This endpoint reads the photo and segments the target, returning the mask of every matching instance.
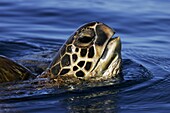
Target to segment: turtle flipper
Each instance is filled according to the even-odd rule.
[[[0,83],[5,82],[17,81],[22,80],[26,80],[30,78],[31,77],[33,77],[33,74],[26,68],[7,58],[8,57],[0,56]]]

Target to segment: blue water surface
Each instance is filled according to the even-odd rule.
[[[124,85],[117,87],[112,86],[75,91],[63,91],[62,89],[58,91],[56,88],[44,89],[34,89],[33,86],[29,86],[25,89],[17,85],[20,90],[16,90],[14,85],[1,86],[0,93],[0,112],[5,113],[47,113],[82,112],[80,113],[89,112],[132,113],[168,113],[170,110],[170,60],[170,54],[169,50],[170,44],[170,13],[169,8],[170,4],[169,0],[164,1],[160,0],[147,0],[143,1],[135,0],[126,0],[122,1],[118,0],[83,0],[75,1],[65,0],[61,1],[57,0],[0,0],[0,54],[16,60],[21,63],[29,65],[26,61],[34,61],[38,67],[45,67],[51,60],[54,55],[69,36],[82,24],[93,21],[99,21],[104,23],[116,30],[116,36],[121,36],[122,46],[122,58],[127,59],[124,65],[131,72],[137,72],[140,74],[145,75],[146,70],[141,72],[134,69],[143,66],[152,74],[152,78],[143,82],[136,83],[132,82],[124,83]],[[133,82],[134,76],[128,76]],[[130,64],[132,61],[139,65]],[[34,67],[32,70],[37,71]]]

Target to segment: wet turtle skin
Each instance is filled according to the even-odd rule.
[[[4,56],[0,56],[0,83],[4,82],[15,81],[22,80],[26,80],[30,78],[35,78],[35,77],[28,69],[23,66]]]
[[[90,80],[96,81],[94,80],[108,79],[116,76],[119,74],[121,65],[121,44],[120,39],[119,37],[113,38],[112,37],[115,33],[113,29],[102,23],[98,22],[92,22],[84,25],[77,29],[75,33],[72,34],[70,38],[66,41],[55,56],[53,60],[49,66],[41,75],[37,76],[37,78],[47,78],[56,82],[62,81],[66,81],[64,83],[69,82],[74,83],[78,81],[92,81]],[[28,69],[21,65],[3,56],[0,56],[0,82],[5,82],[22,80],[26,80],[30,78],[34,78],[35,77]]]

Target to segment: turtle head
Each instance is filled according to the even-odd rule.
[[[66,42],[59,51],[50,65],[48,70],[50,74],[51,78],[55,78],[57,76],[71,76],[82,79],[99,78],[106,78],[115,76],[119,73],[120,69],[121,59],[121,44],[120,39],[119,37],[115,38],[111,38],[115,33],[115,31],[106,25],[102,23],[98,22],[91,22],[80,27]]]

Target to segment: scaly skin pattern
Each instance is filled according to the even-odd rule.
[[[105,51],[110,39],[115,32],[109,27],[106,25],[102,23],[98,22],[93,22],[82,26],[67,40],[63,46],[59,51],[50,65],[47,70],[42,73],[39,77],[43,77],[52,79],[59,82],[59,81],[63,81],[69,83],[69,82],[74,83],[76,80],[76,84],[78,80],[86,80],[91,81],[93,78],[93,81],[97,80],[101,80],[102,76],[97,76],[98,72],[96,72],[96,67],[98,67],[97,71],[103,71],[103,70],[98,68],[102,65],[102,64],[98,65],[104,53],[107,54]],[[118,61],[115,67],[107,66],[110,68],[116,68],[116,71],[113,76],[117,75],[120,71],[121,57],[120,53],[121,47],[116,46],[115,48],[118,47],[119,51],[118,51],[119,56]],[[113,69],[110,69],[110,71],[108,75],[113,73]],[[107,62],[107,64],[111,64],[111,60],[110,62]],[[111,77],[113,75],[110,75],[110,79]],[[104,64],[106,65],[104,61],[103,64]],[[105,77],[106,79],[109,77]],[[120,43],[119,46],[121,45]]]
[[[37,76],[37,78],[47,78],[51,81],[55,81],[59,84],[78,84],[82,82],[83,81],[89,81],[94,82],[92,81],[106,80],[109,78],[115,77],[119,74],[121,65],[121,44],[120,39],[119,37],[113,38],[112,37],[115,33],[113,29],[102,23],[98,22],[92,22],[84,25],[77,29],[71,36],[63,45],[56,55],[53,60],[49,66],[41,75]],[[33,75],[29,70],[13,61],[5,57],[0,58],[0,63],[1,61],[0,68],[1,66],[0,73],[0,79],[3,78],[0,82],[14,81],[19,80],[24,80],[29,77]],[[5,66],[5,63],[8,63],[12,65],[9,65]],[[24,78],[25,79],[20,79],[20,78]],[[18,71],[13,71],[16,70]],[[9,75],[4,75],[7,74]]]

